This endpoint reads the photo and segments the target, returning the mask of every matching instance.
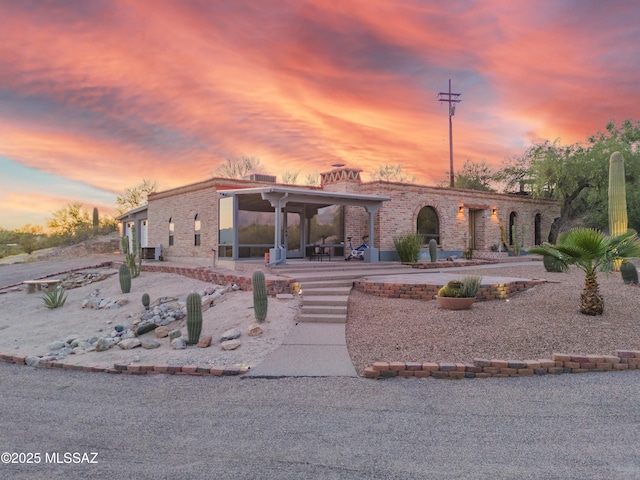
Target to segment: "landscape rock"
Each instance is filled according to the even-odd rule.
[[[201,338],[197,345],[197,347],[202,348],[206,348],[210,346],[212,342],[212,336],[206,336]]]
[[[175,339],[182,337],[182,333],[181,330],[177,329],[170,330],[168,335],[171,342]]]
[[[165,326],[160,326],[155,329],[155,336],[158,338],[163,338],[168,336],[171,330],[169,327]]]
[[[140,340],[142,348],[147,349],[153,349],[161,347],[161,343],[155,340],[151,339],[144,339]]]
[[[234,350],[240,347],[241,343],[240,341],[233,339],[234,340],[229,340],[221,342],[221,348],[224,350]]]
[[[140,336],[153,330],[157,328],[158,325],[154,322],[150,321],[146,321],[139,324],[136,330],[136,335]]]
[[[66,343],[62,341],[53,341],[49,346],[49,350],[54,351],[62,349],[66,346]]]
[[[105,351],[112,347],[112,343],[113,345],[111,338],[107,337],[102,337],[97,340],[95,347],[95,350],[98,352]]]
[[[128,338],[123,340],[118,343],[118,347],[119,347],[126,350],[132,349],[140,346],[141,344],[140,340],[136,338]]]
[[[178,350],[181,349],[186,349],[187,346],[185,340],[181,337],[177,338],[176,338],[171,341],[171,348]]]
[[[247,335],[250,336],[258,336],[262,334],[263,334],[263,330],[261,326],[257,323],[253,323],[248,327],[247,331]]]
[[[239,338],[241,336],[241,332],[237,329],[230,329],[226,331],[222,334],[221,340],[222,342]]]

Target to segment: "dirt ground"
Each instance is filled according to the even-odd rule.
[[[107,278],[81,287],[67,290],[66,305],[56,309],[46,309],[41,292],[28,294],[25,286],[0,292],[0,352],[15,355],[49,355],[52,342],[64,339],[71,335],[78,335],[83,339],[107,335],[117,326],[129,327],[145,310],[141,302],[142,293],[149,293],[152,302],[161,297],[185,298],[192,290],[202,295],[208,283],[172,274],[143,272],[133,280],[130,294],[121,294],[117,270],[110,268],[102,271],[109,274]],[[295,322],[299,307],[298,298],[284,299],[269,298],[267,320],[261,325],[264,334],[253,337],[246,334],[248,327],[255,322],[252,292],[230,291],[216,299],[212,307],[203,312],[203,325],[201,337],[213,336],[213,344],[205,349],[190,345],[184,350],[172,350],[168,338],[156,338],[153,331],[139,337],[154,339],[161,343],[160,348],[146,349],[140,347],[124,350],[115,345],[105,352],[89,352],[65,357],[62,361],[75,364],[109,366],[116,362],[138,362],[145,365],[169,365],[256,366],[268,354],[278,347]],[[98,288],[100,297],[127,301],[119,309],[96,309],[82,308],[83,300]],[[225,331],[236,328],[242,332],[240,348],[230,351],[221,350],[220,338]],[[186,339],[186,320],[171,323],[170,328],[179,328]]]

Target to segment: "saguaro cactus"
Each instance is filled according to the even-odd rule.
[[[437,261],[437,243],[435,239],[431,239],[429,242],[429,249],[430,259],[433,264]]]
[[[129,293],[131,288],[131,273],[128,266],[126,264],[122,264],[119,268],[119,279],[121,290],[123,294]]]
[[[264,272],[260,270],[255,270],[252,276],[253,297],[255,318],[257,322],[262,323],[266,318],[268,308],[266,282]]]
[[[609,175],[608,204],[609,232],[610,236],[617,236],[627,232],[628,228],[628,223],[626,197],[625,176],[624,159],[621,153],[615,152],[610,156]],[[614,270],[619,271],[621,262],[614,262]]]
[[[187,297],[186,304],[187,302],[187,319],[188,343],[191,344],[197,344],[199,341],[202,328],[202,303],[201,296],[197,293],[192,292]]]

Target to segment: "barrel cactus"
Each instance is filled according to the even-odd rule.
[[[141,300],[143,305],[145,307],[145,311],[149,309],[150,301],[150,297],[148,293],[144,293],[142,296]]]
[[[268,306],[266,284],[264,272],[260,270],[256,270],[253,274],[252,277],[253,297],[255,317],[257,322],[262,323],[266,318]]]
[[[462,289],[462,281],[457,280],[450,281],[438,291],[438,296],[445,297],[460,297]]]
[[[122,264],[119,268],[119,279],[121,290],[123,294],[129,293],[131,288],[131,272],[126,264]]]
[[[628,261],[624,261],[620,267],[620,272],[623,280],[625,284],[638,284],[638,272],[636,266],[632,263]]]
[[[197,293],[192,292],[187,297],[186,303],[187,305],[187,318],[188,344],[197,344],[199,341],[202,328],[202,303],[201,296]]]
[[[433,263],[437,261],[437,243],[435,239],[431,239],[429,242],[429,247],[430,261]]]

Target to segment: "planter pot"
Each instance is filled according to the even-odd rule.
[[[476,298],[474,297],[467,298],[445,297],[436,296],[437,301],[440,308],[451,310],[463,310],[470,309],[472,304],[475,302]]]

